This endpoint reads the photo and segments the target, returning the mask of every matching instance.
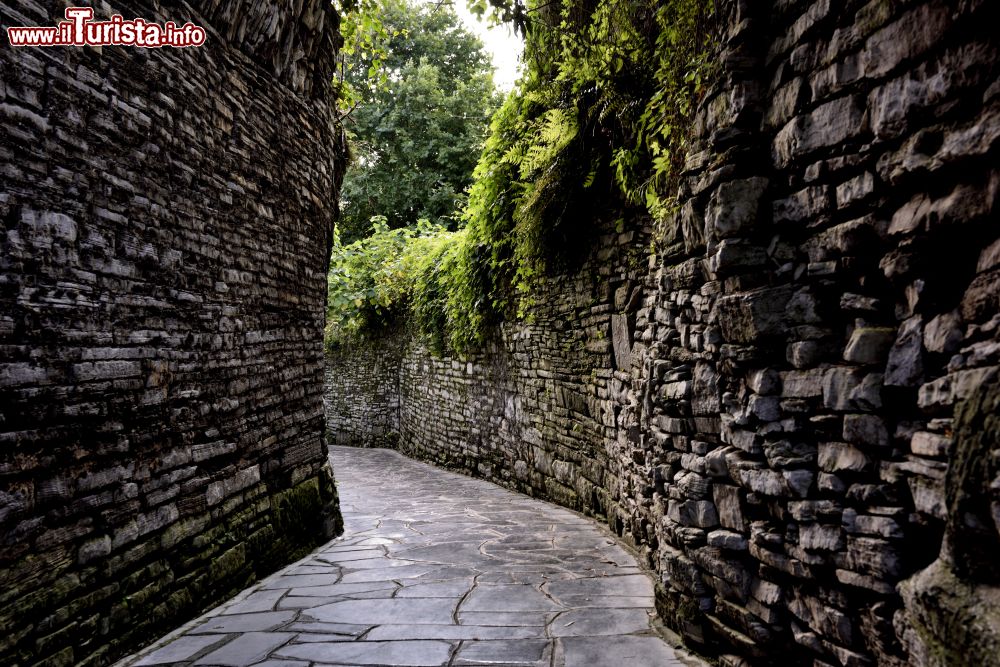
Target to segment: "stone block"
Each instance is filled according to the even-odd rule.
[[[824,392],[824,379],[827,373],[820,368],[800,371],[789,371],[781,373],[782,389],[781,397],[786,398],[809,398],[821,396]]]
[[[712,493],[717,512],[720,526],[741,533],[747,531],[742,509],[741,491],[738,487],[717,483],[712,485]]]
[[[952,438],[938,434],[926,432],[917,432],[912,435],[910,442],[911,451],[918,456],[943,457],[949,453],[952,443]]]
[[[890,443],[888,430],[883,418],[875,415],[859,414],[850,414],[844,416],[843,431],[843,439],[849,443],[880,448],[887,447]]]
[[[809,113],[798,116],[784,126],[775,137],[772,148],[773,157],[777,165],[783,168],[793,161],[824,147],[842,144],[858,136],[866,130],[866,118],[862,106],[855,96],[844,96],[821,105]]]
[[[915,387],[921,383],[924,375],[923,352],[923,334],[922,317],[915,316],[908,319],[901,325],[895,341],[890,351],[884,378],[885,385],[890,386]]]
[[[894,329],[882,327],[856,327],[852,333],[843,353],[843,360],[853,363],[874,365],[884,362],[896,336]]]
[[[924,329],[924,347],[928,352],[942,354],[952,354],[958,350],[964,338],[964,333],[961,326],[961,320],[957,311],[953,311],[936,316],[929,321]]]
[[[713,192],[705,211],[706,239],[722,239],[749,233],[757,223],[761,199],[768,186],[768,178],[755,177],[723,183]]]
[[[785,308],[793,294],[789,287],[778,287],[753,290],[744,294],[721,297],[717,303],[717,317],[724,339],[736,343],[751,343],[762,337],[778,335],[786,331],[787,321],[784,315]]]
[[[921,4],[870,36],[866,42],[862,55],[862,61],[866,77],[880,78],[896,69],[900,64],[921,54],[938,43],[952,22],[946,3],[931,2]]]
[[[849,472],[858,472],[870,469],[872,461],[862,451],[846,443],[832,442],[819,443],[817,462],[820,469],[828,473]]]

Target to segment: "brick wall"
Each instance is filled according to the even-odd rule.
[[[96,3],[97,19],[116,13],[163,23],[192,21],[209,29],[205,46],[184,50],[123,48],[0,49],[0,488],[0,664],[102,665],[222,599],[339,531],[339,514],[326,452],[322,406],[322,338],[326,266],[344,154],[329,87],[339,37],[337,16],[324,3],[222,3]],[[1,25],[52,25],[61,18],[64,3],[13,0],[0,7]]]

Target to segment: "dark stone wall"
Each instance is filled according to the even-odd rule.
[[[408,336],[401,330],[390,332],[380,340],[350,343],[328,351],[326,362],[326,390],[325,403],[328,437],[330,444],[365,447],[394,447],[398,441],[400,420],[399,409],[399,391],[400,369]]]
[[[106,665],[123,653],[199,612],[340,531],[340,517],[325,445],[322,393],[325,274],[344,153],[329,82],[339,38],[337,17],[327,3],[282,1],[266,3],[99,3],[98,19],[116,12],[153,21],[194,22],[209,29],[205,46],[186,50],[123,48],[0,48],[0,574],[0,663],[7,665]],[[0,7],[1,25],[54,25],[65,3],[13,0]]]
[[[896,586],[937,559],[950,512],[944,484],[954,448],[953,406],[996,374],[1000,359],[1000,246],[997,157],[1000,129],[997,4],[982,1],[785,1],[773,3],[725,2],[718,83],[701,104],[680,190],[680,210],[659,229],[662,250],[637,269],[632,256],[649,248],[649,232],[639,221],[626,234],[605,236],[584,268],[554,277],[530,323],[505,326],[488,350],[469,359],[435,358],[411,338],[400,368],[399,449],[606,518],[614,530],[641,549],[659,578],[658,604],[664,621],[725,664],[920,665],[928,660],[912,629],[935,616],[913,606],[933,593],[898,594]],[[351,388],[351,365],[344,365],[340,387]],[[979,513],[949,519],[974,524],[987,515]]]

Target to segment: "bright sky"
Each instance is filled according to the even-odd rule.
[[[495,70],[494,80],[498,88],[504,91],[511,90],[519,74],[519,59],[523,49],[523,41],[514,34],[512,28],[506,25],[498,26],[489,26],[486,20],[480,21],[469,12],[465,0],[453,0],[453,6],[467,28],[481,39],[491,56]]]

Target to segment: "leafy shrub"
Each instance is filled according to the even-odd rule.
[[[331,327],[334,332],[352,335],[388,323],[406,311],[436,349],[462,351],[481,343],[490,327],[503,320],[528,317],[539,282],[577,247],[589,248],[594,220],[645,210],[657,220],[666,217],[684,160],[693,111],[714,68],[710,59],[714,10],[712,0],[536,0],[525,7],[517,0],[506,12],[527,21],[526,71],[519,85],[494,115],[462,216],[465,228],[453,233],[426,223],[416,230],[390,230],[380,221],[372,237],[335,250],[331,270]],[[489,0],[503,16],[504,0]]]

